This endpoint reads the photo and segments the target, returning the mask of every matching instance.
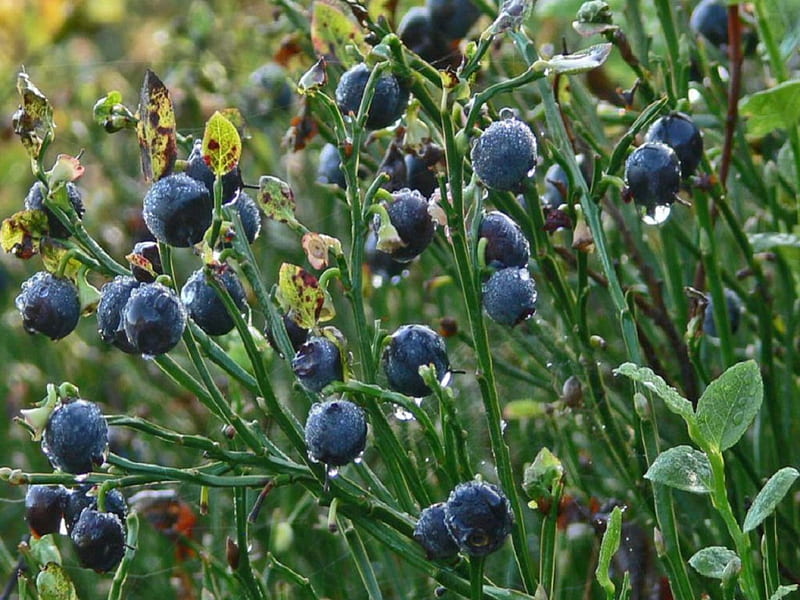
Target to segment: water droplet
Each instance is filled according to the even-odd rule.
[[[449,384],[452,378],[452,371],[448,370],[441,379],[440,383],[442,387],[447,387]]]
[[[399,405],[395,405],[393,416],[400,421],[411,421],[415,420],[414,415],[403,407]]]
[[[736,412],[731,417],[733,424],[737,426],[741,424],[744,418],[744,416],[742,412]]]
[[[508,426],[508,422],[505,420],[501,420],[500,427],[501,425],[501,433],[503,434],[505,433]]]
[[[354,463],[359,465],[363,463],[363,452],[361,453],[353,459],[353,461]]]
[[[337,467],[329,465],[327,467],[327,474],[328,478],[332,479],[337,477],[339,475],[339,471],[338,467]]]
[[[658,205],[643,214],[642,219],[643,223],[650,225],[659,225],[665,222],[669,218],[671,211],[670,205]]]
[[[155,355],[143,353],[141,356],[144,360],[150,361],[154,359],[155,357]]]

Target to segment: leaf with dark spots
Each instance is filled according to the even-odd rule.
[[[148,68],[141,90],[138,114],[137,135],[139,143],[141,160],[144,177],[148,181],[155,181],[171,173],[177,158],[176,124],[173,106],[168,90],[161,80]]]
[[[325,299],[324,292],[319,286],[318,279],[301,267],[284,262],[280,267],[278,284],[277,299],[285,314],[291,314],[297,325],[306,329],[314,327],[318,321]]]
[[[221,112],[216,111],[206,123],[202,144],[202,155],[204,160],[215,175],[220,176],[227,174],[235,168],[239,161],[241,154],[241,139],[235,126]]]
[[[48,232],[48,224],[46,212],[39,210],[25,210],[16,213],[4,220],[0,226],[0,244],[4,251],[8,252],[19,258],[30,259],[38,250],[38,241]]]
[[[15,134],[19,135],[23,145],[31,159],[38,160],[44,142],[53,140],[55,125],[53,119],[53,110],[49,101],[44,95],[31,81],[26,73],[20,72],[17,79],[17,89],[21,99],[21,103],[12,118],[13,127]]]

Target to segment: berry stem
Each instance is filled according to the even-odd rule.
[[[470,573],[470,600],[481,600],[483,596],[483,576],[485,557],[481,556],[472,556],[469,561]]]
[[[136,512],[131,512],[127,517],[125,524],[127,531],[124,555],[120,563],[115,572],[107,598],[107,600],[122,600],[125,596],[123,592],[131,564],[135,555],[138,542],[139,523],[139,519]]]

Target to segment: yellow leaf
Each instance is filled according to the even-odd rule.
[[[207,122],[202,142],[202,155],[206,163],[215,175],[221,176],[233,170],[238,163],[241,155],[241,139],[235,126],[221,113],[217,110]]]
[[[137,126],[137,133],[144,176],[147,181],[155,181],[171,173],[177,156],[176,122],[172,103],[167,87],[149,68],[146,73],[140,94],[139,119]]]
[[[336,7],[323,0],[318,0],[313,3],[311,22],[311,36],[313,47],[318,55],[337,58],[346,69],[358,62],[353,54],[345,51],[345,45],[351,45],[358,48],[364,44],[364,37],[357,23]]]
[[[296,323],[301,327],[309,329],[315,326],[319,318],[325,303],[325,295],[318,282],[317,278],[301,267],[287,263],[283,263],[280,268],[278,285],[277,298],[285,313],[292,315]]]

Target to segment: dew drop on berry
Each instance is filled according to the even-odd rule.
[[[671,213],[671,207],[668,205],[657,205],[651,209],[644,212],[642,216],[642,222],[648,225],[659,225],[665,222],[669,217]]]
[[[328,465],[327,468],[327,475],[329,479],[337,478],[339,474],[339,470],[337,466]]]

